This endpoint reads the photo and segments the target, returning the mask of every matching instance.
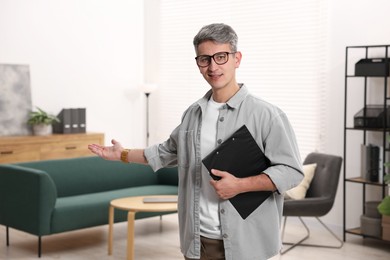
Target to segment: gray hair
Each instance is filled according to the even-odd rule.
[[[237,47],[238,37],[235,31],[228,25],[221,23],[213,23],[215,24],[210,24],[202,27],[198,33],[193,40],[193,44],[195,48],[195,51],[197,51],[198,46],[202,43],[206,41],[212,41],[220,44],[224,44],[226,43],[230,44],[231,49],[232,53],[237,51]]]

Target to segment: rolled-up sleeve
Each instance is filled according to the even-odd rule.
[[[277,188],[278,192],[282,193],[298,185],[303,178],[302,164],[294,132],[284,112],[279,112],[271,121],[269,125],[269,132],[265,139],[265,154],[271,163],[271,167],[267,168],[264,172],[271,178]]]
[[[169,138],[169,139],[162,143],[151,146],[145,149],[144,154],[147,160],[149,165],[151,166],[154,171],[156,171],[161,168],[168,167],[172,167],[177,165],[177,138],[179,130],[179,125],[172,133]]]

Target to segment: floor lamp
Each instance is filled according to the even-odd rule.
[[[150,135],[149,128],[149,98],[150,94],[158,87],[154,84],[144,84],[142,87],[142,89],[145,95],[146,99],[146,146],[149,146],[149,139]]]

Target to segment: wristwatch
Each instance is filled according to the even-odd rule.
[[[130,163],[128,159],[128,154],[130,151],[130,149],[123,149],[121,153],[120,160],[124,163]]]

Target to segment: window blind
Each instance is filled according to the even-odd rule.
[[[287,114],[296,134],[302,158],[312,151],[320,151],[324,148],[325,95],[326,77],[327,9],[324,5],[324,0],[261,0],[229,0],[205,0],[189,1],[161,0],[160,5],[160,30],[159,85],[159,89],[154,99],[156,109],[153,113],[154,124],[159,126],[151,131],[156,141],[163,141],[180,122],[182,114],[187,107],[201,97],[210,87],[200,74],[194,60],[195,52],[192,43],[193,38],[202,26],[210,23],[221,22],[231,25],[238,35],[238,49],[243,55],[241,65],[237,72],[237,82],[246,84],[251,93],[278,106]]]

